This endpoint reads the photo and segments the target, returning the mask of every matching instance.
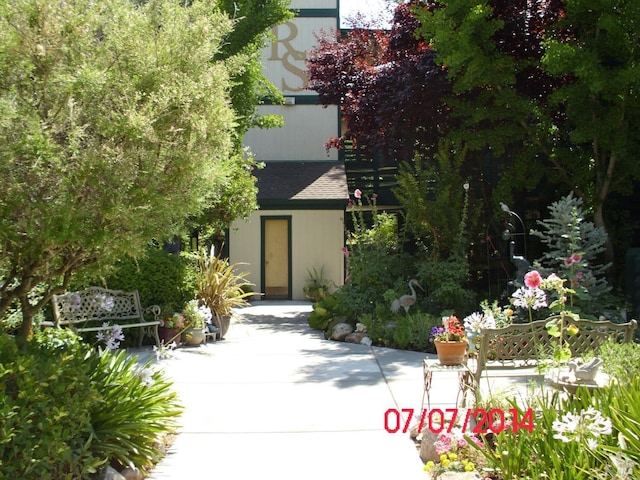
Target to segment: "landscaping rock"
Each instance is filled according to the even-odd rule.
[[[141,472],[136,468],[128,467],[123,470],[119,473],[127,480],[143,480],[144,477]]]
[[[371,340],[365,332],[360,332],[356,331],[347,335],[344,339],[345,342],[357,344],[362,344],[366,345],[371,346],[372,342]]]
[[[344,341],[350,343],[358,344],[362,341],[361,340],[367,335],[361,332],[354,332],[349,334],[344,338]]]
[[[422,432],[422,438],[420,446],[420,451],[419,455],[421,459],[425,464],[429,461],[433,461],[435,462],[439,460],[439,456],[435,449],[434,445],[437,439],[438,435],[432,432],[429,428],[425,427]]]
[[[346,323],[337,323],[334,327],[332,332],[331,339],[339,341],[344,341],[345,337],[353,332],[353,328],[350,324]]]
[[[444,472],[437,476],[437,480],[477,480],[481,479],[479,472]]]
[[[113,468],[109,466],[109,467],[106,468],[102,478],[102,480],[126,480],[118,471]]]

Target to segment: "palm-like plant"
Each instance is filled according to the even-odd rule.
[[[240,262],[231,264],[228,258],[223,258],[220,251],[216,255],[213,247],[209,250],[200,250],[198,257],[198,265],[196,290],[196,298],[200,305],[204,305],[210,309],[213,321],[220,330],[223,337],[230,325],[223,319],[230,316],[233,308],[248,305],[247,298],[254,294],[250,291],[245,291],[245,287],[253,286],[254,284],[246,280],[249,272],[236,273],[236,267],[245,264]]]

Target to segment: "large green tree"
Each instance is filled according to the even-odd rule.
[[[125,254],[136,255],[151,237],[161,238],[179,230],[187,218],[211,206],[221,184],[238,174],[239,165],[234,157],[234,112],[230,105],[230,61],[213,61],[232,28],[232,22],[216,8],[215,0],[196,0],[187,8],[174,0],[153,0],[137,6],[128,0],[73,0],[69,1],[27,0],[0,2],[0,318],[17,302],[24,318],[18,334],[25,339],[31,332],[33,315],[56,293],[64,290],[74,272],[98,268]]]
[[[244,134],[251,128],[277,128],[283,125],[282,117],[275,115],[259,115],[257,106],[265,102],[280,103],[284,100],[282,94],[265,76],[260,54],[271,37],[271,28],[293,17],[293,13],[288,7],[290,0],[216,0],[215,6],[233,20],[233,29],[228,32],[213,58],[214,62],[223,62],[228,65],[230,74],[230,101],[235,114],[232,139],[233,145],[228,174],[220,177],[222,181],[217,184],[211,206],[189,222],[190,233],[197,232],[204,243],[209,243],[222,236],[233,220],[246,216],[257,208],[255,178],[251,173],[256,166],[251,152],[245,150],[243,146]]]
[[[513,189],[534,188],[542,180],[554,183],[564,192],[573,191],[582,198],[593,214],[595,225],[605,228],[604,207],[612,192],[630,194],[634,181],[640,179],[640,79],[638,57],[640,50],[640,3],[626,0],[443,0],[436,2],[418,2],[414,12],[421,21],[420,37],[428,40],[437,51],[436,61],[446,69],[455,94],[449,102],[452,114],[459,119],[459,126],[449,136],[471,156],[476,152],[487,152],[500,162],[502,173],[500,190],[504,200]],[[609,260],[613,260],[613,252],[609,249]]]

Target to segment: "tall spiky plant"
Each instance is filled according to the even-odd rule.
[[[213,245],[210,250],[200,250],[198,257],[197,286],[196,298],[200,305],[204,305],[210,309],[214,323],[221,331],[223,337],[229,325],[222,319],[232,313],[232,308],[248,305],[247,298],[253,295],[253,291],[245,291],[245,287],[255,286],[245,278],[251,273],[245,272],[236,273],[236,268],[243,263],[230,264],[228,258],[222,258],[221,251],[216,254]]]

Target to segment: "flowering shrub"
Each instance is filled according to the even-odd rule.
[[[185,320],[183,315],[179,313],[175,313],[172,315],[167,317],[163,322],[163,327],[173,329],[182,329],[185,325]]]
[[[535,409],[534,426],[530,433],[515,432],[511,429],[506,429],[493,437],[491,443],[487,442],[485,448],[472,447],[482,454],[487,464],[498,476],[492,478],[503,480],[510,479],[587,480],[640,479],[639,452],[640,424],[637,420],[640,409],[640,379],[634,378],[629,385],[614,385],[583,395],[579,393],[565,398],[550,394],[542,394],[531,398],[528,405],[519,406],[514,399],[510,400],[511,409],[518,412],[518,419],[522,417],[527,408]]]
[[[458,341],[468,341],[465,332],[465,327],[461,324],[456,316],[452,315],[448,317],[443,317],[442,323],[443,327],[433,327],[431,332],[430,339],[432,341],[438,340],[439,341],[453,342]]]
[[[482,460],[482,454],[477,450],[484,448],[483,443],[475,434],[467,435],[458,427],[451,429],[451,433],[445,430],[439,434],[434,445],[435,450],[439,457],[439,462],[429,461],[424,466],[425,471],[431,473],[434,478],[444,472],[471,472],[477,469],[478,462]],[[476,448],[470,447],[469,442],[475,443]]]

